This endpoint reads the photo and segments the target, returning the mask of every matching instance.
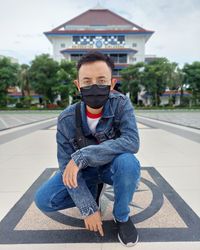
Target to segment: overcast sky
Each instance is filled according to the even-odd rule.
[[[154,55],[167,57],[170,61],[174,61],[182,65],[186,62],[190,63],[194,61],[200,60],[200,0],[113,0],[100,0],[102,6],[111,10],[131,21],[147,29],[153,30],[155,32],[146,44],[146,54],[150,54]],[[5,55],[12,56],[18,59],[20,63],[29,63],[37,55],[43,53],[52,53],[52,46],[42,32],[48,31],[80,14],[85,11],[93,7],[97,4],[97,0],[5,0],[0,0],[0,55]]]

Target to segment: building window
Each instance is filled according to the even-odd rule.
[[[65,43],[61,43],[60,46],[61,48],[65,48]]]
[[[120,73],[121,69],[114,69],[112,73],[113,76],[120,76]]]
[[[127,54],[119,54],[119,63],[127,63]]]
[[[118,40],[121,44],[122,43],[125,41],[125,36],[118,36]]]
[[[95,38],[95,36],[90,36],[87,38],[91,40],[89,41],[93,41]]]
[[[71,61],[75,61],[75,62],[79,61],[82,56],[82,54],[71,54]]]
[[[73,36],[73,42],[77,43],[80,39],[80,36]]]
[[[127,63],[127,54],[111,54],[109,55],[114,62],[115,63]]]
[[[91,44],[96,44],[94,43],[98,40],[100,40],[106,45],[110,44],[113,45],[124,45],[125,43],[125,36],[121,35],[111,36],[106,35],[100,36],[95,36],[89,35],[87,36],[73,36],[73,44],[80,44],[84,45]]]
[[[114,69],[112,73],[114,75],[112,76],[117,76],[118,72],[118,69]]]
[[[118,63],[118,55],[116,54],[110,54],[110,58],[115,62],[113,63]]]
[[[132,43],[132,47],[137,47],[137,43]]]

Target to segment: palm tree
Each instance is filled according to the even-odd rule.
[[[19,71],[18,78],[19,87],[20,87],[22,93],[22,97],[23,99],[26,95],[28,97],[27,99],[28,101],[29,106],[31,102],[30,92],[30,88],[29,71],[29,67],[30,69],[29,65],[25,64],[22,64]]]

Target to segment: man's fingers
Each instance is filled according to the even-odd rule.
[[[101,218],[98,218],[98,215],[97,218],[89,217],[89,219],[86,219],[85,222],[86,229],[90,230],[91,231],[99,232],[101,236],[105,236],[104,235],[102,224]]]
[[[63,183],[69,187],[70,188],[76,188],[78,185],[77,180],[77,176],[78,166],[73,162],[75,161],[71,160],[70,161],[67,165],[65,170],[63,174]]]
[[[88,224],[88,227],[90,231],[93,231],[93,227],[92,224]]]
[[[66,186],[66,172],[65,170],[62,177],[63,178],[63,182]]]
[[[72,188],[73,187],[72,176],[70,172],[67,172],[65,177],[66,185],[70,188]]]
[[[66,180],[66,184],[64,184],[70,188],[69,183],[67,178]]]
[[[90,230],[91,231],[95,231],[95,225],[92,223],[85,223],[86,227],[86,229]]]
[[[102,224],[103,224],[102,221],[99,221],[98,225],[97,223],[98,230],[101,236],[105,236],[104,235]]]
[[[74,174],[71,173],[70,178],[69,177],[71,187],[76,188],[77,187],[76,180],[76,176],[75,178]]]
[[[101,236],[104,236],[103,228],[102,227],[102,223],[97,225],[98,226],[98,230]]]
[[[96,223],[94,224],[93,225],[93,229],[96,233],[98,230],[98,224]]]
[[[77,175],[75,173],[73,176],[73,186],[75,189],[78,185],[77,184]]]
[[[63,183],[69,187],[71,188],[70,185],[69,180],[69,176],[68,171],[65,171],[63,174]]]
[[[72,180],[71,176],[68,176],[68,185],[71,189],[73,186]]]
[[[73,175],[68,175],[68,182],[70,186],[71,189],[72,187],[75,188],[77,187],[77,177]]]
[[[65,185],[69,186],[68,185],[68,181],[66,177],[65,177],[63,181]]]

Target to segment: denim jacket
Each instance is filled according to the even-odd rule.
[[[75,204],[79,209],[82,216],[85,217],[97,211],[98,207],[95,200],[92,195],[81,175],[81,169],[87,168],[88,166],[93,167],[98,167],[109,163],[118,155],[126,152],[137,153],[139,149],[140,142],[138,130],[134,113],[133,105],[128,97],[116,91],[110,91],[109,98],[103,108],[103,114],[96,127],[96,132],[94,135],[98,141],[98,145],[90,145],[83,148],[79,149],[76,143],[75,136],[76,127],[75,116],[75,104],[73,104],[64,109],[58,117],[56,138],[57,144],[57,155],[60,171],[63,173],[68,163],[72,158],[79,168],[78,177],[78,187],[70,189],[66,186],[70,195],[72,198]],[[83,132],[87,137],[91,132],[87,124],[86,107],[85,103],[81,101],[81,111]],[[117,136],[117,131],[120,131],[120,136]]]

